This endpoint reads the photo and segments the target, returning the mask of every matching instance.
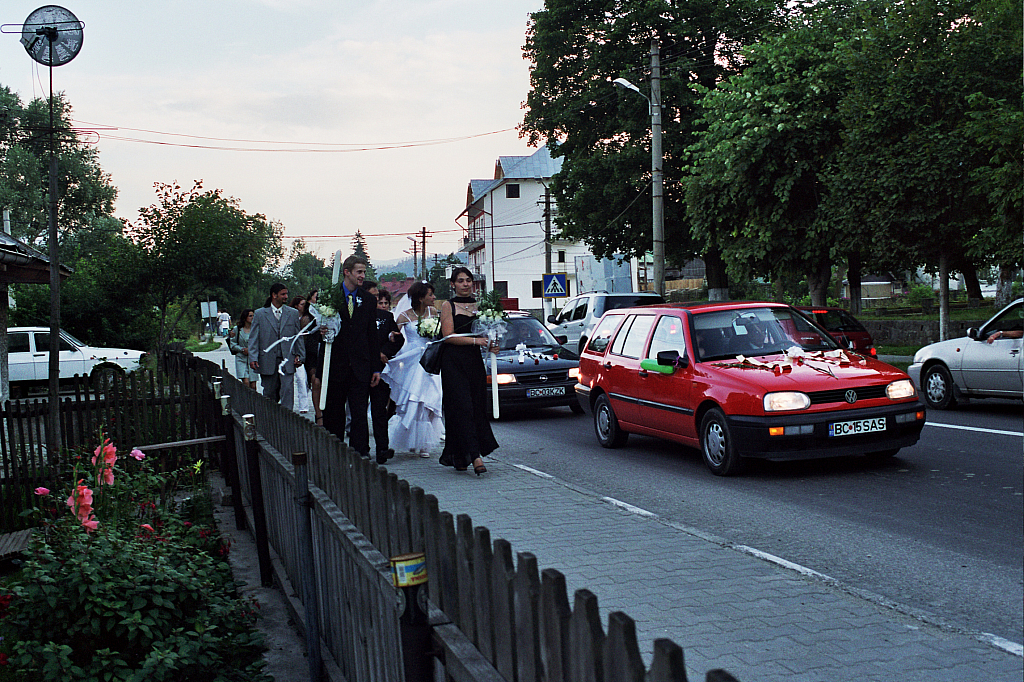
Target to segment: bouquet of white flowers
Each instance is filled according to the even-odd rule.
[[[477,315],[473,322],[472,330],[474,334],[485,336],[493,342],[500,340],[507,331],[506,314],[501,305],[500,299],[496,291],[492,291],[480,296],[477,307]]]
[[[416,329],[419,336],[430,339],[436,338],[440,330],[440,319],[437,317],[420,317],[418,320]]]

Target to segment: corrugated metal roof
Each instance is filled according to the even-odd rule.
[[[500,156],[496,162],[494,179],[471,179],[469,185],[469,192],[467,208],[500,185],[504,182],[512,180],[535,179],[539,180],[550,178],[561,169],[563,158],[552,159],[546,145],[530,156]]]

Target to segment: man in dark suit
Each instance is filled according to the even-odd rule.
[[[370,388],[380,382],[379,360],[380,348],[376,325],[377,299],[359,288],[366,276],[367,260],[354,254],[343,262],[343,279],[339,285],[347,304],[338,305],[338,313],[341,318],[341,327],[332,345],[330,367],[323,368],[328,378],[326,406],[323,412],[323,427],[344,441],[346,417],[345,408],[347,404],[351,420],[349,446],[365,458],[369,458],[369,430],[367,416]]]
[[[298,310],[286,305],[289,291],[283,283],[276,283],[271,286],[270,295],[264,307],[255,311],[248,343],[250,366],[259,373],[265,396],[291,410],[294,402],[294,377],[296,368],[302,365],[305,357],[305,344],[300,340],[294,344],[289,341],[274,344],[282,339],[297,336],[301,330]],[[282,363],[287,355],[290,361]]]
[[[376,367],[377,371],[383,371],[386,362],[396,354],[405,342],[390,310],[391,295],[387,290],[379,289],[376,283],[367,280],[362,283],[362,288],[377,299],[376,324],[378,338],[380,346],[380,360]],[[376,453],[377,464],[383,464],[394,456],[394,451],[389,445],[388,425],[391,388],[385,381],[381,381],[370,389],[370,407]]]

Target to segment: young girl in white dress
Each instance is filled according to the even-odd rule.
[[[397,407],[396,413],[389,422],[389,443],[394,450],[411,452],[425,458],[430,456],[430,451],[439,441],[443,433],[441,376],[427,373],[418,362],[430,338],[421,335],[420,330],[436,321],[439,330],[438,313],[433,307],[435,297],[433,288],[429,283],[417,282],[411,286],[405,298],[395,311],[395,320],[404,335],[405,342],[398,354],[388,362],[380,377],[391,386],[391,396]]]

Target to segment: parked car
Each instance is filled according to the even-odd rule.
[[[104,371],[124,373],[137,370],[147,354],[141,351],[127,349],[91,347],[61,329],[58,355],[61,380],[69,379],[76,375],[89,375]],[[49,375],[49,349],[50,329],[43,327],[17,327],[7,329],[8,346],[9,380],[12,386],[26,387],[33,383],[46,383]]]
[[[877,352],[871,335],[863,325],[851,314],[842,308],[828,307],[799,306],[796,308],[809,316],[822,327],[826,329],[842,348],[848,348],[857,352],[877,357]]]
[[[566,347],[581,352],[601,316],[609,310],[645,305],[665,303],[659,294],[652,292],[611,293],[605,292],[593,292],[579,295],[570,299],[557,314],[548,316],[548,327],[553,335],[566,337]]]
[[[510,312],[507,319],[508,331],[502,339],[500,352],[496,355],[498,371],[496,381],[491,376],[490,362],[485,363],[487,367],[488,397],[494,383],[498,386],[500,407],[540,407],[569,406],[575,413],[582,414],[583,410],[576,398],[574,390],[578,374],[578,355],[561,347],[560,343],[539,320],[526,312]]]
[[[631,433],[660,437],[699,449],[708,468],[717,475],[738,472],[744,457],[783,460],[862,454],[884,459],[917,442],[927,415],[907,374],[882,362],[839,348],[828,332],[789,306],[773,303],[725,303],[676,304],[615,310],[604,315],[581,356],[577,394],[583,407],[593,415],[596,436],[603,447],[622,447]]]
[[[1008,398],[1021,400],[1024,395],[1024,338],[1024,299],[1017,299],[991,318],[980,329],[968,328],[966,337],[933,343],[918,350],[908,372],[929,407],[943,410],[954,406],[963,398]]]

